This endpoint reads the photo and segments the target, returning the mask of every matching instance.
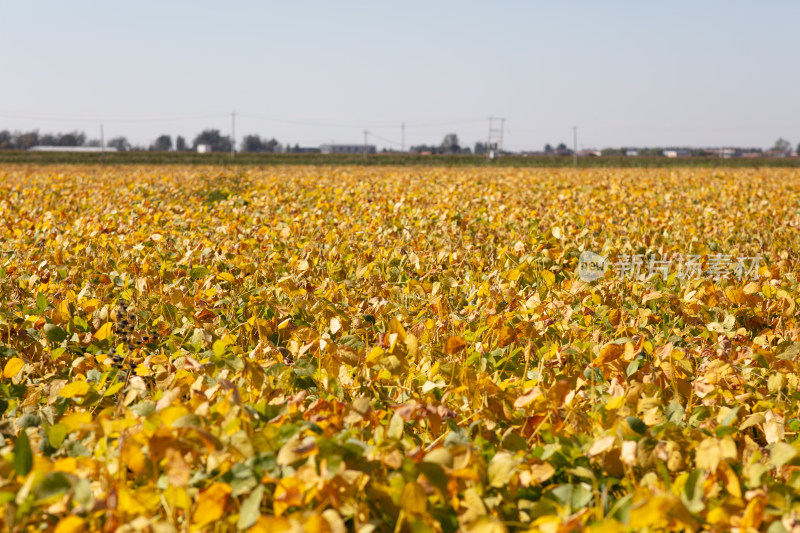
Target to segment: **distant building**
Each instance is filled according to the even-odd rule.
[[[90,153],[113,152],[117,152],[116,148],[107,147],[103,148],[98,146],[34,146],[28,149],[30,151],[53,152],[79,152]]]
[[[197,147],[197,153],[211,153],[212,149],[211,145],[207,144],[198,144]]]
[[[691,151],[687,149],[666,149],[663,151],[663,155],[668,158],[687,157],[691,156]]]
[[[324,154],[362,154],[366,152],[370,154],[376,153],[376,147],[373,145],[356,145],[334,144],[325,144],[320,147],[320,152]]]
[[[740,148],[730,147],[725,147],[720,150],[720,155],[722,158],[741,157],[742,155],[742,151]]]
[[[638,156],[638,149],[634,148],[623,148],[622,152],[624,156]]]

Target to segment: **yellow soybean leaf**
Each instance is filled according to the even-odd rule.
[[[90,386],[87,382],[83,381],[75,381],[64,386],[59,392],[59,396],[66,398],[72,398],[78,396],[83,396],[87,394],[90,390]]]
[[[97,330],[94,334],[94,338],[98,340],[103,340],[107,338],[111,334],[113,326],[111,322],[107,322]]]
[[[458,353],[466,348],[466,341],[462,337],[458,336],[452,336],[447,339],[445,346],[445,354],[452,355]]]
[[[555,282],[555,274],[552,272],[548,270],[544,270],[543,272],[542,270],[542,277],[545,282],[547,287],[549,288],[553,286]]]
[[[225,510],[231,490],[230,486],[221,482],[216,482],[200,494],[197,500],[192,522],[201,527],[219,520],[224,514]]]
[[[740,530],[758,529],[762,522],[766,504],[765,498],[762,496],[757,496],[748,503],[740,524]]]
[[[24,365],[25,364],[23,360],[17,357],[13,357],[7,361],[3,371],[3,377],[9,379],[13,377],[20,372]]]
[[[256,524],[251,527],[249,531],[251,533],[276,533],[287,532],[292,529],[292,523],[287,519],[282,517],[260,516]]]
[[[85,526],[84,520],[78,516],[74,515],[70,515],[59,521],[55,528],[54,533],[78,533],[84,530]]]
[[[121,461],[135,474],[139,474],[143,472],[146,466],[146,460],[144,454],[141,449],[140,445],[136,442],[129,439],[126,439],[121,452]]]
[[[185,488],[171,485],[164,490],[164,496],[168,504],[173,508],[178,508],[187,510],[191,508],[191,499]]]
[[[119,488],[117,495],[118,501],[117,508],[120,512],[133,515],[142,514],[148,511],[139,499],[126,488]]]
[[[370,352],[367,356],[365,361],[368,365],[376,361],[381,357],[384,352],[384,350],[378,346],[374,346]]]
[[[737,498],[741,498],[742,496],[741,488],[739,480],[736,474],[726,461],[719,462],[719,467],[717,473],[721,480],[727,492],[731,495]]]
[[[76,413],[72,413],[65,416],[61,419],[61,423],[67,426],[69,432],[75,431],[85,424],[92,424],[92,416],[90,412],[78,412]]]
[[[419,515],[425,514],[427,507],[427,497],[424,489],[419,483],[411,482],[405,485],[402,492],[401,500],[403,508],[407,513]]]
[[[274,493],[273,506],[273,510],[276,516],[280,516],[290,507],[303,505],[303,485],[301,481],[293,477],[286,477],[281,479],[276,488]]]
[[[605,406],[606,410],[611,410],[620,408],[625,402],[626,398],[625,396],[620,396],[613,398],[607,402]]]
[[[100,304],[100,300],[96,299],[84,299],[80,304],[81,308],[85,311],[92,311],[98,308]]]
[[[115,394],[123,387],[124,383],[120,382],[118,382],[109,386],[105,392],[104,391],[104,396],[106,397],[111,396]]]
[[[602,348],[600,353],[597,358],[593,361],[593,365],[600,367],[622,356],[625,350],[623,345],[609,343]]]

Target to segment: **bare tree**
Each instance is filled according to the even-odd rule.
[[[784,154],[788,154],[791,153],[791,143],[781,137],[775,143],[775,144],[771,150],[777,152]]]

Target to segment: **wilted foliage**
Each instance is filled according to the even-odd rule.
[[[748,530],[791,531],[800,524],[800,408],[797,247],[800,242],[800,173],[790,170],[555,170],[309,167],[234,170],[218,167],[6,167],[0,169],[0,473],[3,530],[72,532],[85,530],[126,531],[571,531]],[[698,275],[687,277],[669,268],[654,276],[609,268],[592,281],[581,280],[579,263],[585,251],[620,266],[626,257],[693,257]],[[720,257],[760,259],[743,277],[719,269]]]

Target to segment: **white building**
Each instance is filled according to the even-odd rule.
[[[116,148],[109,147],[89,146],[34,146],[28,149],[30,151],[53,152],[87,152],[91,153],[112,152],[117,152]]]

